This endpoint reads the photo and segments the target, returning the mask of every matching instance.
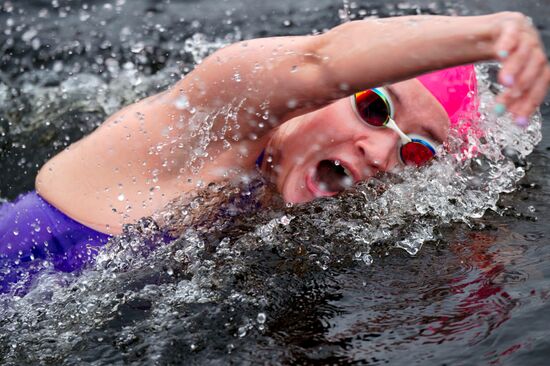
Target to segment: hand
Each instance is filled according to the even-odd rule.
[[[499,74],[499,82],[507,88],[497,99],[496,112],[504,112],[505,108],[515,116],[518,124],[524,126],[528,125],[528,118],[543,101],[550,84],[550,68],[540,36],[529,18],[520,13],[507,12],[496,14],[497,30],[494,46],[495,57],[502,63],[502,68]]]

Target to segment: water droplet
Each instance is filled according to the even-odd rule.
[[[289,217],[285,215],[280,218],[280,223],[285,226],[289,224],[291,222],[292,218],[289,218]]]
[[[245,336],[246,336],[247,332],[247,330],[245,326],[243,326],[238,328],[238,336],[241,338]]]
[[[134,53],[140,53],[144,48],[144,44],[142,42],[138,42],[131,46],[131,52]]]
[[[371,265],[373,263],[373,259],[371,255],[366,253],[362,256],[362,258],[363,262],[367,265]]]
[[[61,72],[63,70],[63,66],[64,66],[62,61],[56,61],[53,65],[52,70],[57,73]]]
[[[266,320],[266,314],[264,313],[258,313],[257,316],[257,322],[260,324],[264,324]]]
[[[179,110],[183,110],[188,108],[189,106],[189,102],[186,96],[185,95],[181,95],[181,96],[177,98],[174,104],[177,109]]]
[[[122,193],[120,194],[119,194],[117,198],[119,201],[123,201],[125,199],[125,195]]]
[[[13,232],[14,235],[17,236],[19,235],[19,230],[18,229],[14,229]]]
[[[342,179],[342,184],[345,188],[349,188],[349,187],[353,186],[353,179],[349,176],[347,176]]]
[[[30,29],[23,33],[23,34],[21,37],[22,40],[26,42],[28,42],[38,34],[38,32],[36,29],[32,28],[30,28]]]

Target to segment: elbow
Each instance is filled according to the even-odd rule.
[[[323,91],[324,96],[335,100],[349,95],[349,89],[339,75],[339,70],[335,68],[334,55],[331,49],[331,44],[333,36],[332,31],[319,35],[311,36],[307,46],[307,50],[304,54],[303,64],[307,71],[305,74],[307,79],[315,79],[315,85]]]

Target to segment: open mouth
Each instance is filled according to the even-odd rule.
[[[322,160],[317,167],[313,179],[316,187],[322,194],[329,195],[335,194],[344,190],[352,186],[354,182],[353,174],[340,162],[337,160]]]

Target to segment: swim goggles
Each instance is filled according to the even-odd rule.
[[[438,145],[428,138],[417,135],[406,134],[402,132],[393,119],[394,117],[394,107],[390,96],[385,88],[373,88],[355,94],[351,96],[353,109],[361,119],[371,127],[380,128],[390,128],[398,134],[401,140],[398,150],[398,155],[400,160],[403,164],[421,166],[430,161],[436,154],[436,148]]]

